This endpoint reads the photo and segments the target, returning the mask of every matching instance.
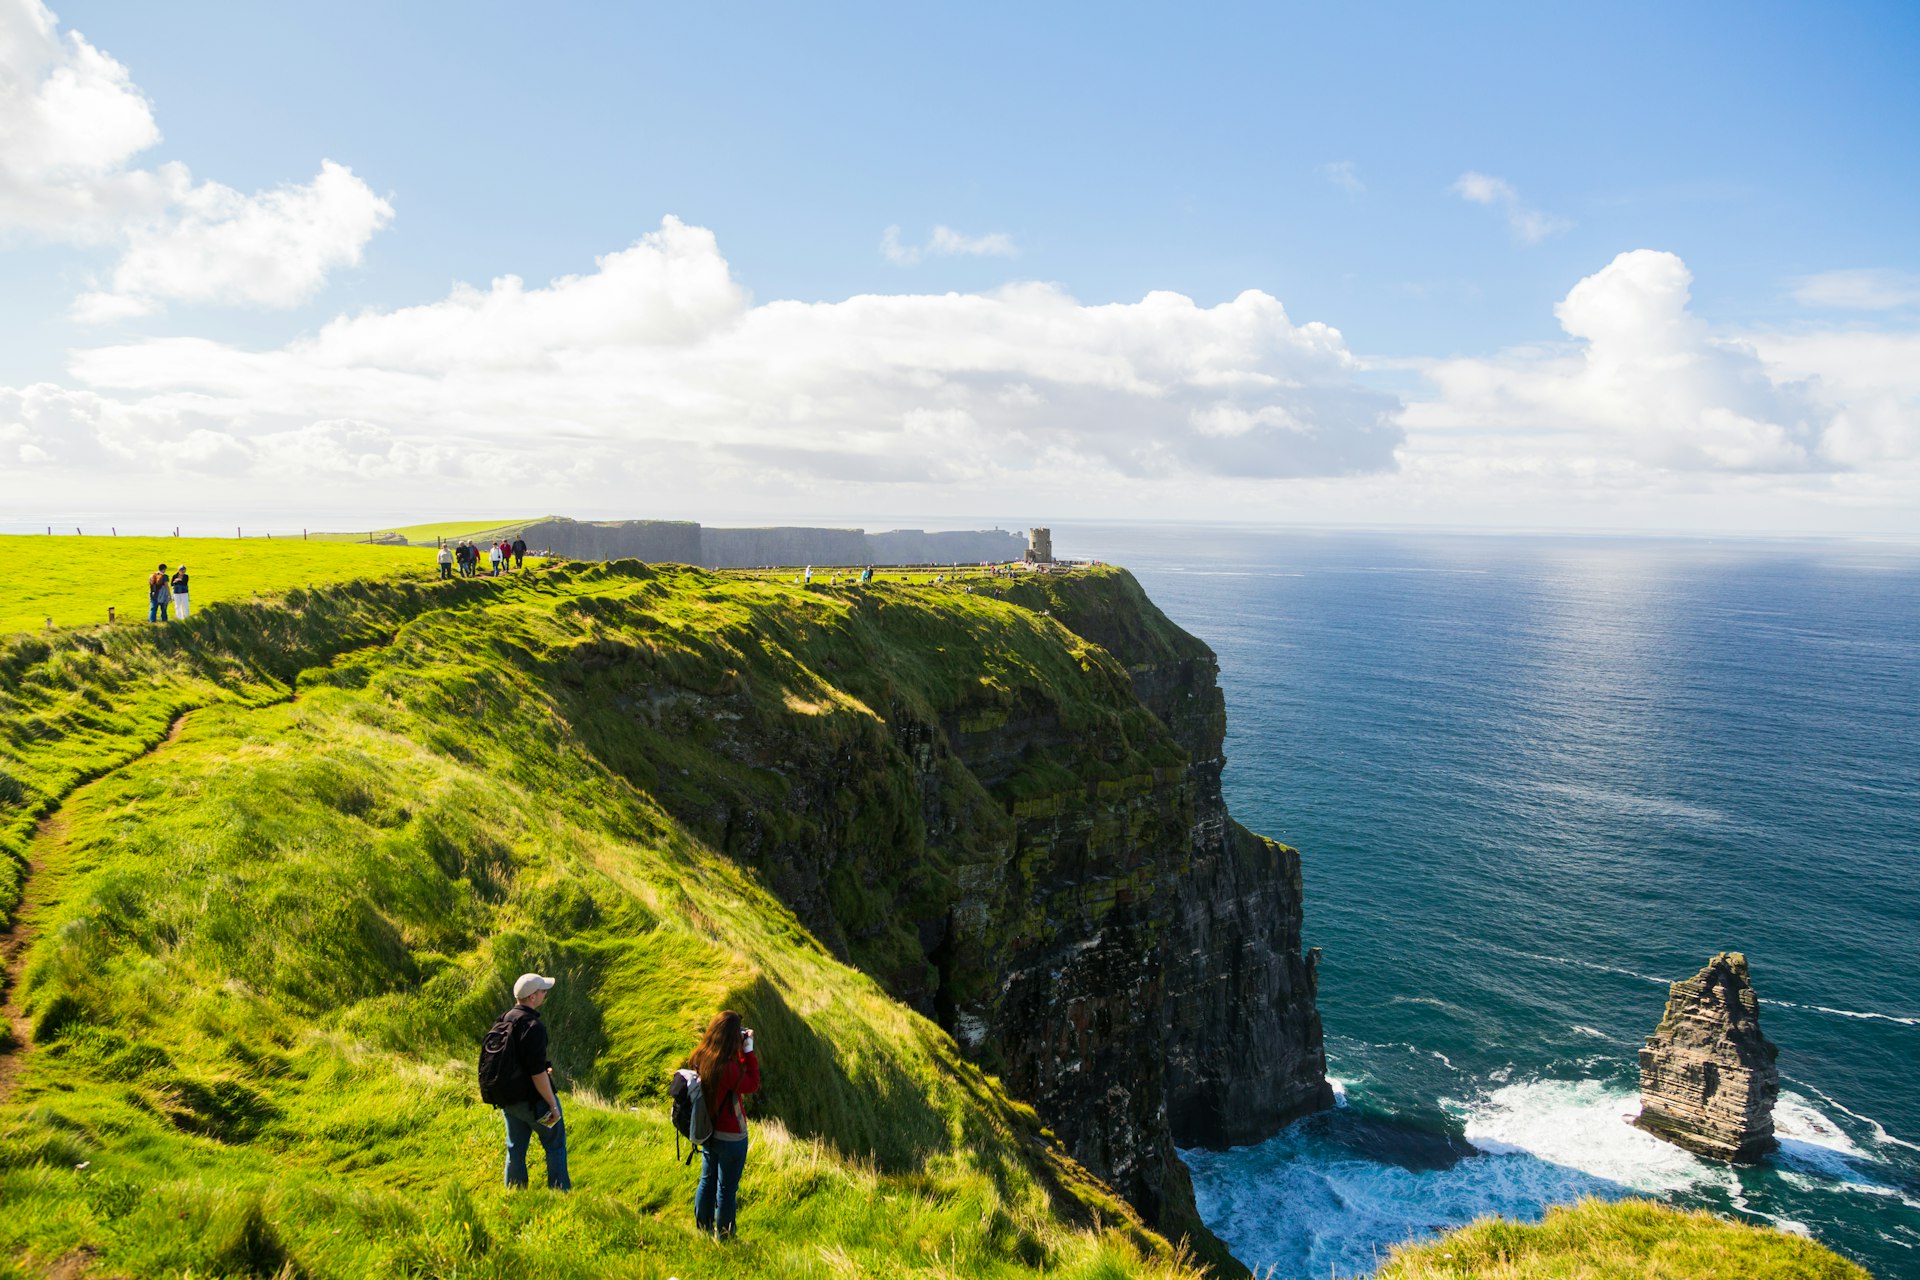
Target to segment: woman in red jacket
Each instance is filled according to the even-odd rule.
[[[702,1147],[702,1170],[696,1195],[696,1226],[703,1231],[712,1231],[723,1241],[734,1237],[737,1190],[747,1157],[748,1137],[742,1098],[760,1088],[760,1072],[751,1028],[743,1030],[739,1013],[724,1011],[715,1017],[687,1064],[700,1075],[703,1096],[714,1123],[713,1137]]]

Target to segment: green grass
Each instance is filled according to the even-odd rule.
[[[1771,1229],[1733,1222],[1702,1212],[1684,1212],[1642,1200],[1607,1202],[1589,1200],[1575,1206],[1551,1209],[1541,1223],[1529,1225],[1488,1218],[1427,1243],[1395,1249],[1376,1275],[1380,1280],[1870,1280],[1866,1271],[1813,1241]]]
[[[28,1275],[86,1250],[105,1274],[579,1276],[1192,1276],[1198,1273],[1054,1145],[1033,1114],[960,1056],[948,1037],[815,937],[744,863],[675,816],[717,796],[772,800],[779,776],[734,756],[726,725],[637,715],[634,700],[655,689],[730,697],[744,720],[794,747],[886,756],[894,749],[868,702],[936,711],[963,690],[1057,685],[1065,714],[1151,739],[1117,672],[1069,633],[1011,605],[897,588],[841,596],[624,566],[541,572],[508,582],[366,584],[262,607],[216,609],[177,631],[22,641],[0,657],[11,702],[1,740],[15,840],[64,800],[23,852],[39,863],[26,917],[38,931],[24,986],[34,1045],[0,1121],[0,1250]],[[660,1087],[707,1015],[740,1007],[759,1030],[768,1074],[743,1199],[742,1242],[722,1251],[690,1228],[691,1174],[674,1164]],[[515,973],[532,967],[562,980],[548,1007],[573,1135],[574,1197],[500,1191],[497,1116],[471,1097],[472,1049]],[[861,932],[848,949],[883,974],[901,955],[875,894],[913,893],[910,848],[829,888]],[[848,819],[919,802],[878,777],[850,788]],[[197,706],[175,739],[164,739],[172,715]]]
[[[430,557],[401,548],[283,539],[119,538],[0,535],[0,558],[16,567],[0,613],[0,634],[43,631],[50,616],[57,629],[104,626],[111,606],[123,625],[147,625],[147,579],[158,563],[188,565],[194,608],[312,586],[316,588],[358,578],[434,572]]]
[[[532,517],[524,520],[482,520],[450,521],[358,531],[316,533],[311,536],[316,540],[335,542],[362,542],[371,536],[398,535],[412,546],[437,546],[442,539],[490,540],[497,541],[502,537],[508,537],[527,525],[550,517]]]
[[[1185,761],[1093,634],[1134,628],[1132,652],[1198,653],[1116,573],[976,589],[899,584],[801,591],[778,581],[624,564],[544,568],[507,580],[374,579],[199,610],[190,622],[0,640],[0,904],[36,931],[21,987],[31,1043],[0,1123],[0,1279],[84,1263],[106,1276],[923,1277],[1197,1278],[1201,1271],[1068,1158],[1033,1113],[899,998],[927,981],[918,927],[954,910],[1014,804],[1050,805],[1063,788],[1130,794]],[[663,1083],[714,1008],[740,1008],[759,1032],[768,1085],[758,1100],[737,1245],[717,1246],[691,1229],[692,1173],[673,1162]],[[560,978],[547,1007],[568,1117],[575,1195],[501,1190],[498,1118],[472,1095],[474,1045],[526,968]],[[911,761],[898,735],[920,724],[991,725],[1038,713],[1057,721],[1068,744],[1012,773],[992,792],[950,760]],[[1475,1226],[1486,1267],[1506,1266],[1539,1227]],[[1633,1242],[1562,1231],[1555,1246],[1613,1267]],[[1023,868],[989,889],[1010,930],[1048,927],[1020,913]],[[1418,1271],[1393,1275],[1714,1276],[1726,1271]],[[1741,1236],[1757,1266],[1813,1248],[1783,1236]],[[959,954],[944,978],[960,990],[992,971]],[[920,825],[930,805],[955,828],[935,847]]]

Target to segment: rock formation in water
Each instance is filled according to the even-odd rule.
[[[1775,1147],[1772,1111],[1780,1089],[1776,1047],[1760,1033],[1757,998],[1751,985],[1746,958],[1740,953],[1720,953],[1693,978],[1673,983],[1662,1022],[1640,1051],[1642,1110],[1636,1124],[1700,1156],[1734,1162],[1755,1162]]]

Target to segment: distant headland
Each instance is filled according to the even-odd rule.
[[[449,526],[416,526],[354,535],[356,540],[433,545],[443,538],[462,537],[480,540],[520,537],[530,546],[572,559],[633,559],[721,568],[809,564],[825,565],[998,563],[1022,558],[1029,546],[1025,535],[1005,530],[930,531],[907,529],[870,533],[858,528],[780,527],[711,528],[692,521],[646,520],[583,521],[553,516],[452,533]]]

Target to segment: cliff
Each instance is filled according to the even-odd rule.
[[[820,716],[796,716],[742,685],[717,693],[701,681],[662,682],[656,665],[597,670],[582,715],[597,739],[639,739],[608,760],[714,845],[756,869],[819,938],[949,1030],[969,1055],[1033,1105],[1076,1158],[1167,1232],[1207,1240],[1174,1144],[1247,1142],[1269,1135],[1293,1116],[1329,1103],[1311,959],[1301,954],[1299,855],[1232,823],[1219,793],[1224,709],[1212,653],[1165,618],[1125,572],[1110,571],[1027,584],[979,583],[976,591],[817,589],[805,628],[769,627],[763,618],[746,641],[799,664],[869,711],[860,734],[824,733]],[[698,784],[679,785],[663,752],[704,754]],[[778,786],[747,786],[744,774],[770,771]]]
[[[1642,1110],[1637,1122],[1641,1127],[1704,1157],[1735,1162],[1755,1162],[1774,1148],[1772,1111],[1780,1089],[1776,1047],[1760,1033],[1758,1008],[1745,957],[1739,953],[1719,953],[1693,978],[1673,983],[1662,1021],[1640,1051]]]
[[[1018,559],[1025,547],[1021,536],[1002,530],[928,532],[908,529],[869,534],[863,530],[801,527],[721,528],[690,522],[643,520],[589,522],[552,518],[529,523],[519,530],[531,547],[550,549],[559,556],[589,560],[634,559],[656,563],[680,563],[716,567],[949,563],[972,564]]]
[[[457,1202],[344,1232],[329,1187],[381,1204],[387,1185],[490,1185],[499,1178],[495,1126],[468,1105],[472,1043],[498,1009],[502,981],[530,967],[561,976],[549,1018],[574,1117],[596,1137],[573,1160],[576,1183],[658,1206],[682,1194],[653,1094],[713,1008],[739,1007],[761,1031],[770,1084],[756,1105],[766,1230],[807,1257],[842,1248],[870,1274],[898,1274],[961,1246],[985,1273],[1186,1274],[1142,1218],[1230,1272],[1235,1266],[1198,1220],[1173,1142],[1221,1123],[1223,1090],[1245,1090],[1255,1125],[1322,1098],[1309,964],[1298,952],[1297,858],[1231,824],[1218,797],[1221,704],[1209,653],[1170,624],[1120,571],[979,590],[898,584],[817,588],[627,563],[557,567],[499,580],[348,585],[270,605],[216,606],[161,634],[134,627],[16,643],[0,664],[0,832],[27,878],[9,1000],[26,1049],[0,1053],[0,1098],[22,1081],[0,1122],[0,1169],[46,1161],[144,1193],[193,1171],[185,1211],[123,1230],[78,1183],[42,1182],[0,1241],[17,1250],[43,1220],[129,1275],[146,1247],[210,1273],[232,1271],[208,1215],[242,1213],[234,1236],[314,1274],[378,1274],[465,1236]],[[743,1274],[790,1274],[779,1251],[742,1257]],[[683,1245],[670,1223],[641,1231],[662,1261]],[[372,1240],[364,1267],[331,1255],[339,1237]],[[599,1206],[596,1241],[638,1238]],[[1201,1063],[1242,1064],[1284,1076],[1210,1074]],[[515,1240],[546,1239],[530,1219]]]

